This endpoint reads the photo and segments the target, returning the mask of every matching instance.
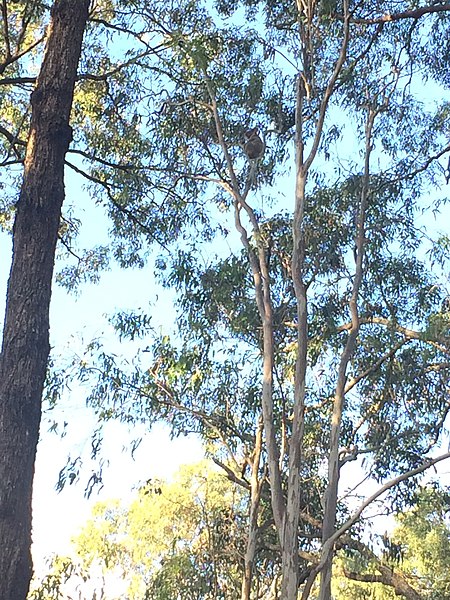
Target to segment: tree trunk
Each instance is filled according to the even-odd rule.
[[[348,366],[354,353],[360,325],[358,302],[364,275],[364,259],[366,230],[365,225],[369,191],[370,165],[370,159],[372,148],[372,132],[377,111],[369,106],[367,115],[364,176],[358,218],[356,238],[356,262],[352,293],[349,304],[352,325],[340,361],[336,391],[333,403],[330,442],[330,453],[328,463],[328,484],[325,496],[325,503],[322,533],[322,539],[323,545],[333,535],[335,528],[340,471],[339,462],[339,447],[345,396],[345,386]],[[319,600],[330,600],[331,596],[332,563],[333,557],[333,544],[324,554],[325,561],[321,574]]]
[[[24,174],[13,231],[13,256],[8,288],[0,367],[0,538],[2,545],[0,552],[0,597],[4,600],[21,600],[26,598],[32,573],[31,547],[31,503],[35,456],[39,434],[42,394],[49,352],[49,310],[56,243],[64,192],[64,158],[72,137],[69,122],[74,86],[84,30],[88,15],[89,0],[56,0],[52,12],[46,48],[40,74],[31,98],[32,116],[25,161]]]
[[[246,550],[244,557],[244,573],[241,591],[241,600],[250,600],[251,594],[254,564],[257,547],[258,537],[258,516],[260,504],[262,486],[263,482],[260,478],[259,473],[263,441],[263,422],[260,417],[255,438],[255,447],[251,463],[252,472],[251,474],[250,497],[249,517],[248,536]]]
[[[291,264],[292,277],[297,304],[297,354],[295,368],[294,403],[293,412],[292,431],[289,443],[289,470],[287,492],[287,506],[283,531],[282,545],[282,592],[281,596],[283,600],[294,600],[298,599],[299,575],[298,544],[298,529],[300,510],[302,448],[303,444],[308,335],[307,316],[307,300],[306,287],[303,280],[304,256],[304,233],[303,222],[306,198],[306,188],[307,172],[303,167],[303,144],[302,121],[303,89],[299,79],[297,83],[295,144],[296,150],[296,171],[295,204],[292,233],[293,249]]]

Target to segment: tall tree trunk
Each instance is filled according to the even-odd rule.
[[[287,492],[287,509],[285,515],[282,544],[282,600],[296,600],[298,596],[299,576],[298,543],[298,530],[300,509],[302,447],[303,443],[308,336],[307,317],[307,291],[303,278],[304,258],[305,254],[303,224],[306,199],[306,190],[307,172],[304,168],[302,118],[303,95],[304,91],[300,77],[297,81],[296,106],[296,130],[295,134],[296,168],[295,205],[292,230],[293,248],[291,264],[292,277],[297,303],[297,354],[295,368],[294,403],[293,411],[292,432],[289,444],[289,468]]]
[[[349,303],[351,326],[345,347],[341,356],[331,422],[330,449],[328,464],[328,483],[325,495],[325,503],[322,533],[322,539],[323,545],[333,534],[335,529],[340,471],[339,462],[339,447],[345,396],[345,387],[348,367],[354,352],[360,325],[358,309],[358,300],[364,275],[365,227],[366,214],[369,194],[370,160],[372,148],[372,132],[377,111],[369,107],[367,117],[366,127],[365,160],[363,186],[361,193],[356,235],[356,262],[352,293]],[[331,600],[332,563],[333,557],[333,545],[323,553],[324,566],[321,572],[321,578],[319,600]]]
[[[49,310],[56,243],[64,194],[64,159],[72,136],[69,121],[76,75],[88,12],[89,0],[56,0],[53,6],[46,48],[40,74],[31,98],[32,118],[26,153],[23,182],[18,203],[13,235],[13,257],[7,292],[6,312],[0,361],[0,541],[0,597],[4,600],[21,600],[26,598],[32,573],[31,547],[31,504],[35,457],[40,425],[42,394],[49,352]]]
[[[260,467],[263,439],[263,421],[260,417],[255,438],[255,446],[253,456],[251,460],[250,507],[249,508],[249,517],[248,536],[246,550],[244,557],[244,574],[242,582],[241,595],[241,600],[250,600],[251,594],[254,564],[257,547],[258,537],[258,515],[260,506],[261,492],[263,482],[260,478],[259,471]]]

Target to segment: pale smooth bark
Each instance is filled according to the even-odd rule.
[[[335,526],[340,471],[339,460],[339,446],[347,376],[347,369],[355,348],[360,325],[358,309],[358,300],[364,272],[365,220],[369,193],[370,159],[372,147],[372,131],[377,111],[369,107],[366,125],[364,174],[358,214],[356,241],[356,262],[352,293],[349,303],[349,307],[351,318],[351,327],[348,333],[347,341],[341,357],[331,419],[330,452],[328,462],[328,483],[325,495],[325,505],[322,532],[322,540],[324,544],[332,536]],[[321,576],[319,600],[331,600],[331,584],[333,549],[333,545],[327,547],[326,554],[323,555],[324,565]]]
[[[289,465],[286,512],[282,542],[282,600],[296,600],[298,596],[299,578],[298,545],[298,530],[300,506],[302,448],[303,442],[308,342],[307,311],[307,286],[303,274],[305,255],[304,222],[308,173],[318,151],[329,101],[333,93],[337,79],[345,62],[349,37],[348,2],[344,1],[344,19],[343,38],[339,55],[325,90],[321,103],[313,142],[308,157],[304,157],[303,123],[302,119],[304,103],[308,100],[312,86],[313,57],[309,55],[309,38],[314,35],[312,24],[314,9],[314,2],[297,2],[299,14],[304,14],[306,24],[302,32],[304,72],[298,75],[296,101],[295,159],[296,173],[295,204],[293,216],[293,251],[291,265],[292,277],[297,304],[297,353],[295,369],[293,417],[292,431],[289,443]]]
[[[247,544],[244,559],[244,574],[242,583],[241,600],[250,600],[251,596],[254,562],[257,547],[258,535],[258,516],[260,504],[261,492],[263,482],[260,477],[259,473],[263,440],[263,422],[260,418],[256,433],[254,453],[251,459],[250,503],[249,512],[249,520]]]

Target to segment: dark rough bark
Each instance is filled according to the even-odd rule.
[[[39,433],[42,394],[49,352],[49,310],[56,243],[64,192],[64,160],[71,138],[69,120],[76,74],[88,12],[89,0],[56,0],[53,8],[44,58],[36,86],[31,98],[32,118],[26,154],[23,182],[17,207],[13,240],[13,257],[9,281],[0,365],[0,595],[3,600],[21,600],[26,598],[32,571],[30,548],[31,544],[31,503],[35,456]]]

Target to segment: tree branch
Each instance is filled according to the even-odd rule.
[[[431,344],[432,345],[445,354],[450,354],[450,347],[445,346],[449,342],[445,339],[442,339],[437,336],[432,336],[427,332],[421,332],[404,327],[386,318],[373,316],[369,318],[361,318],[361,324],[377,324],[382,325],[389,329],[404,335],[409,340],[416,340]],[[337,328],[338,332],[346,331],[351,329],[351,321]]]
[[[364,501],[348,520],[338,529],[334,533],[324,544],[327,550],[331,549],[335,542],[353,526],[359,519],[362,513],[376,500],[385,493],[403,481],[420,474],[436,464],[450,458],[450,452],[447,452],[433,459],[425,459],[422,465],[392,479],[385,484],[377,491]],[[322,558],[316,569],[318,573],[324,567],[324,560]]]
[[[253,277],[257,307],[263,325],[263,371],[262,394],[262,408],[268,456],[269,472],[271,483],[272,504],[274,517],[278,533],[281,535],[285,510],[285,505],[282,491],[281,474],[279,467],[279,452],[276,437],[273,414],[273,318],[271,300],[270,277],[266,258],[266,249],[260,235],[260,227],[255,213],[246,200],[246,196],[250,189],[248,186],[242,194],[232,160],[224,138],[223,129],[213,85],[206,71],[203,68],[203,76],[210,100],[219,143],[224,155],[231,183],[231,190],[234,202],[235,214],[235,226],[241,237],[241,241],[248,255]],[[242,208],[246,212],[251,224],[256,243],[256,252],[252,249],[247,232],[241,221],[241,212]]]
[[[31,84],[35,84],[37,78],[35,77],[8,77],[10,78],[6,78],[0,79],[0,85],[16,85]]]
[[[313,162],[318,150],[321,138],[328,105],[331,97],[335,89],[336,82],[347,57],[347,51],[350,35],[350,16],[348,10],[348,3],[344,1],[344,6],[347,6],[346,14],[343,19],[344,23],[344,31],[343,38],[338,59],[336,62],[333,72],[326,87],[322,100],[320,104],[319,115],[313,142],[310,152],[302,168],[307,172]]]
[[[24,148],[26,147],[26,142],[20,139],[15,135],[1,125],[0,126],[0,134],[6,138],[10,144],[10,149],[12,149],[17,158],[21,160],[24,158],[17,149],[16,145],[20,146]],[[8,151],[8,159],[10,155],[10,151]]]
[[[227,475],[227,478],[241,487],[245,488],[246,490],[250,490],[250,484],[245,480],[237,476],[235,472],[227,465],[220,461],[220,460],[213,456],[212,458],[213,462],[223,470],[224,470]]]
[[[363,265],[366,239],[365,232],[365,222],[369,191],[370,165],[370,159],[372,148],[372,133],[376,116],[380,110],[369,106],[367,110],[367,117],[365,131],[365,153],[363,186],[361,196],[357,227],[356,248],[356,265],[352,293],[349,303],[351,321],[348,338],[341,356],[338,372],[335,395],[333,402],[333,407],[330,438],[330,453],[328,461],[328,483],[325,495],[325,503],[322,538],[324,544],[322,550],[322,558],[324,565],[321,575],[319,600],[325,600],[330,596],[331,576],[331,564],[333,545],[327,547],[326,542],[331,536],[335,526],[338,488],[340,474],[339,457],[339,445],[341,433],[341,425],[344,406],[347,371],[349,363],[353,355],[360,326],[360,320],[358,308],[358,302],[364,271]]]
[[[348,579],[368,583],[379,583],[393,588],[396,595],[405,597],[408,600],[422,600],[422,596],[417,593],[415,589],[410,586],[403,575],[396,572],[386,565],[379,564],[376,568],[380,571],[379,575],[371,573],[359,573],[352,571],[348,571],[344,568],[344,574]]]
[[[369,25],[393,22],[406,19],[418,19],[427,14],[431,14],[436,13],[450,11],[450,3],[447,4],[426,6],[415,9],[392,14],[387,13],[378,17],[370,18],[365,18],[351,17],[351,24],[362,24]],[[332,16],[342,21],[345,16],[336,14]]]
[[[148,226],[137,217],[134,212],[130,210],[116,201],[107,182],[101,180],[87,173],[73,164],[66,160],[64,163],[76,172],[92,182],[102,186],[105,190],[110,201],[119,212],[125,214],[131,221],[137,225],[150,237],[169,253],[169,250],[164,243],[157,239],[155,235]]]
[[[385,362],[391,358],[395,355],[397,351],[410,341],[410,339],[404,339],[399,342],[393,346],[390,350],[383,355],[374,363],[363,372],[358,375],[347,381],[344,392],[345,395],[362,380],[370,374],[374,372]]]
[[[26,54],[39,45],[45,38],[45,36],[41,36],[41,37],[24,50],[10,57],[5,59],[0,65],[0,74],[4,72],[7,67],[21,58]]]

